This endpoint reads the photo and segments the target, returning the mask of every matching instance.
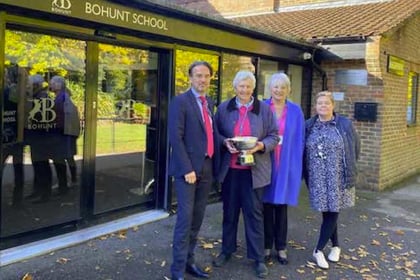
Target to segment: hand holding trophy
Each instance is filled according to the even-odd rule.
[[[228,139],[228,140],[233,146],[240,154],[238,157],[238,164],[242,165],[243,166],[251,166],[255,165],[255,160],[253,154],[253,150],[257,145],[258,139],[257,137],[249,136],[238,136]]]

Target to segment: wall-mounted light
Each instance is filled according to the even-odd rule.
[[[312,54],[308,52],[305,52],[302,54],[302,58],[305,60],[310,60],[312,58]]]

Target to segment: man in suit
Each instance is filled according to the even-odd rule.
[[[211,99],[206,96],[209,88],[213,70],[209,63],[202,61],[196,61],[190,65],[188,72],[191,86],[186,92],[173,98],[169,108],[169,138],[172,149],[170,164],[170,173],[174,178],[174,183],[177,199],[177,218],[174,231],[173,248],[173,262],[171,266],[172,279],[183,279],[185,271],[193,276],[201,278],[209,278],[208,274],[197,265],[194,258],[194,251],[197,240],[197,236],[203,220],[209,192],[213,181],[213,167],[215,143],[213,113],[214,105]]]

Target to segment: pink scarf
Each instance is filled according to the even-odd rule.
[[[276,116],[276,119],[278,124],[279,130],[278,134],[280,138],[279,144],[278,144],[274,150],[274,157],[276,170],[278,170],[280,166],[280,162],[281,150],[283,141],[283,137],[285,129],[287,110],[287,106],[285,105],[283,109],[281,117]],[[272,101],[270,103],[270,107],[273,113],[276,114],[274,105]]]

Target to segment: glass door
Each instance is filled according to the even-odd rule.
[[[80,218],[80,172],[83,160],[83,133],[85,93],[85,55],[86,43],[82,41],[43,34],[10,30],[6,30],[5,51],[5,72],[3,94],[4,112],[3,117],[2,145],[3,155],[1,165],[2,176],[1,187],[1,229],[0,236],[4,237],[76,220]]]
[[[158,53],[144,50],[105,44],[99,44],[99,56],[98,71],[99,75],[97,107],[95,178],[94,213],[100,213],[125,207],[149,202],[154,200],[156,150],[158,145],[156,128],[157,124],[156,114],[157,104]]]

